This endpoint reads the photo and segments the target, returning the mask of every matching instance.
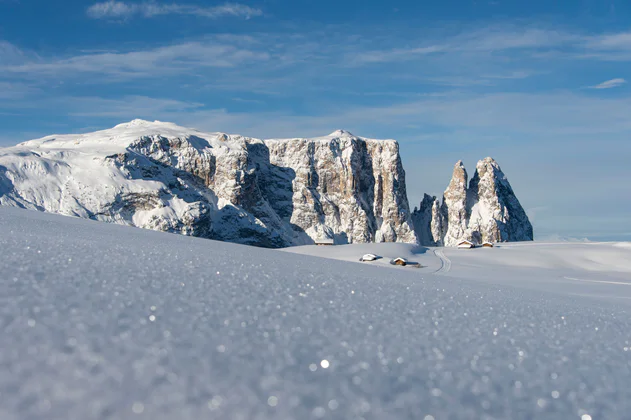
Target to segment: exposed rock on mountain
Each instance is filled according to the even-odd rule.
[[[479,232],[482,241],[499,242],[533,240],[533,228],[523,208],[515,195],[509,182],[496,161],[491,158],[487,158],[478,162],[475,174],[470,183],[470,195],[471,208],[468,227],[473,232]]]
[[[441,210],[445,221],[445,228],[442,243],[450,245],[456,242],[466,234],[468,218],[467,199],[468,192],[467,188],[468,176],[467,172],[462,161],[458,161],[455,165],[451,181],[443,196],[443,201]]]
[[[15,147],[0,150],[0,205],[16,206],[169,232],[268,247],[280,247],[312,243],[322,237],[333,237],[339,243],[386,241],[415,242],[405,185],[405,174],[400,160],[398,142],[365,139],[340,130],[328,136],[311,139],[262,140],[221,133],[205,133],[168,123],[136,120],[104,131],[81,135],[51,136],[23,143]]]
[[[445,223],[441,209],[440,202],[436,197],[425,194],[419,209],[415,209],[412,216],[415,229],[420,243],[429,246],[440,246],[442,242]]]
[[[479,243],[486,241],[492,242],[525,241],[533,240],[533,229],[524,210],[515,195],[506,177],[495,160],[487,158],[478,162],[474,176],[467,188],[467,172],[461,160],[456,164],[450,184],[444,194],[440,212],[436,211],[439,200],[426,195],[419,209],[415,209],[412,215],[417,235],[423,245],[433,245],[456,246],[458,242],[464,239]],[[432,211],[428,211],[431,204]]]

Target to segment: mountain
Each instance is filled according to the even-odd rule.
[[[442,205],[436,197],[425,196],[419,209],[415,209],[412,216],[417,235],[423,245],[432,245],[456,246],[459,241],[466,239],[479,243],[486,241],[493,242],[526,241],[533,241],[533,228],[523,208],[519,202],[508,180],[495,160],[489,157],[478,162],[475,174],[467,186],[468,176],[462,160],[456,163],[450,183],[443,196]]]
[[[376,242],[416,242],[405,187],[405,177],[397,141],[364,139],[341,129],[327,136],[310,139],[263,140],[221,133],[206,133],[169,123],[135,120],[107,130],[86,134],[49,136],[0,150],[0,205],[20,207],[187,235],[273,248],[313,243],[321,238],[333,238],[339,243]]]

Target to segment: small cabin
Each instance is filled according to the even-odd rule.
[[[393,259],[391,262],[392,265],[402,266],[406,266],[407,264],[407,260],[403,258],[395,258],[397,259]]]
[[[317,239],[315,240],[315,244],[318,246],[331,246],[335,245],[335,240],[332,238],[320,238],[322,239]]]
[[[457,246],[460,249],[471,249],[475,247],[474,243],[470,241],[466,240],[459,242]]]
[[[494,248],[494,244],[490,242],[486,241],[488,242],[484,242],[482,245],[483,248]]]
[[[365,262],[374,261],[381,258],[374,254],[367,254],[360,258],[360,261]]]

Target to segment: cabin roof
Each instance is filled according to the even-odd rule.
[[[316,239],[315,242],[317,244],[334,244],[334,242],[335,242],[333,238],[318,238],[320,239]]]

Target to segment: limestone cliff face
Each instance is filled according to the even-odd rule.
[[[419,209],[415,209],[412,216],[415,229],[420,243],[429,246],[442,246],[443,240],[443,234],[446,224],[441,208],[440,202],[436,197],[425,194]]]
[[[479,233],[480,241],[499,242],[533,240],[533,228],[523,208],[516,197],[510,184],[496,161],[491,158],[487,158],[478,162],[475,174],[470,183],[471,207],[468,226],[471,231]]]
[[[456,164],[450,183],[444,194],[440,211],[428,211],[430,200],[433,209],[438,207],[438,200],[426,196],[421,204],[421,208],[413,212],[413,220],[419,239],[423,245],[434,245],[455,246],[462,240],[470,240],[477,243],[490,242],[527,241],[533,240],[533,229],[524,210],[519,202],[498,163],[490,157],[478,162],[475,174],[467,187],[467,173],[461,160]]]
[[[443,196],[442,210],[442,214],[446,223],[445,228],[445,232],[442,239],[443,244],[451,245],[456,242],[466,234],[468,218],[467,211],[467,196],[468,192],[467,188],[468,176],[467,172],[462,161],[458,161],[455,165],[451,181]]]
[[[312,238],[315,234],[314,229],[322,231],[326,228],[330,229],[338,242],[415,242],[405,185],[405,174],[400,160],[398,144],[394,141],[377,141],[360,138],[339,130],[324,138],[312,139],[266,140],[260,148],[270,155],[253,160],[262,171],[267,194],[271,197],[281,191],[293,194],[281,200],[270,199],[278,214],[282,214],[297,232],[304,232]],[[290,188],[279,188],[277,181],[280,177],[273,175],[279,168],[286,168],[294,173]]]
[[[0,149],[0,205],[11,205],[176,233],[267,247],[279,247],[312,243],[321,238],[330,237],[341,243],[384,241],[416,242],[405,187],[405,175],[401,162],[397,142],[365,139],[343,131],[337,131],[328,136],[311,139],[263,140],[219,133],[204,133],[167,123],[136,120],[108,130],[82,135],[52,136],[24,143],[13,148]]]

